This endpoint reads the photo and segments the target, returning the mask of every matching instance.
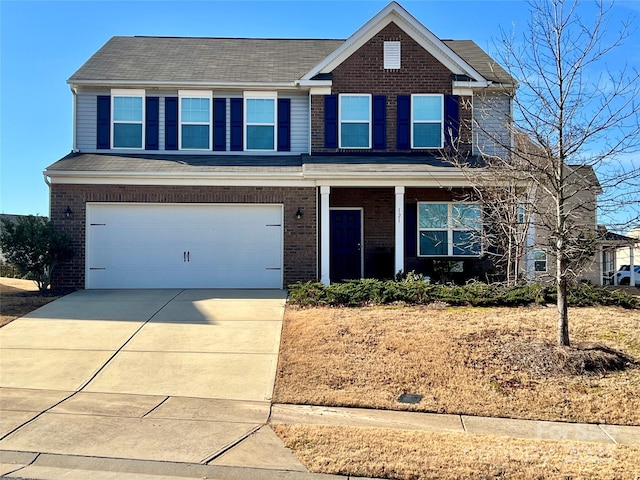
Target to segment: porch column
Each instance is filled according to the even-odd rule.
[[[605,255],[604,250],[602,244],[599,244],[599,278],[600,280],[599,285],[602,286],[604,285],[604,275]]]
[[[633,287],[634,285],[635,287],[635,270],[634,257],[635,243],[631,245],[630,244],[629,255],[629,259],[630,277],[630,281],[629,285]]]
[[[404,215],[404,202],[405,186],[395,186],[395,249],[394,274],[401,271],[404,272],[404,228],[405,222]]]
[[[330,285],[330,205],[329,201],[330,193],[330,186],[320,186],[320,205],[321,209],[320,214],[321,221],[320,228],[321,232],[320,245],[321,256],[320,260],[321,282],[326,285]]]

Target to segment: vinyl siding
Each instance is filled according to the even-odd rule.
[[[495,155],[502,156],[506,154],[506,150],[500,145],[507,145],[511,143],[511,133],[508,127],[508,123],[511,116],[511,100],[509,96],[502,94],[481,94],[473,97],[473,154]]]
[[[76,148],[84,152],[96,152],[96,130],[97,114],[96,99],[98,95],[110,95],[110,89],[91,89],[78,92],[76,100]],[[303,93],[294,94],[288,92],[279,94],[279,98],[291,98],[291,151],[285,153],[298,154],[309,152],[309,120],[310,116],[308,95]],[[159,97],[159,150],[135,150],[136,153],[159,153],[165,151],[165,97],[178,96],[177,90],[155,91],[147,91],[147,96]],[[233,153],[241,155],[245,152],[230,152],[230,98],[242,98],[242,92],[220,91],[214,91],[214,98],[226,98],[226,152],[205,152],[212,155]],[[126,152],[125,148],[115,150],[99,150],[103,153],[112,152]],[[180,150],[172,150],[171,154],[181,154]],[[187,151],[186,154],[194,154],[194,151]],[[247,152],[255,156],[257,152]],[[281,155],[286,152],[273,152]]]

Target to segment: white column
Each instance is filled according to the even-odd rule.
[[[634,250],[635,244],[632,244],[630,247],[629,261],[630,275],[630,281],[629,285],[631,286],[635,286],[635,273],[634,254]]]
[[[329,204],[330,190],[330,186],[320,186],[320,192],[321,196],[320,203],[321,203],[320,216],[321,220],[320,225],[321,234],[320,247],[321,252],[320,259],[321,282],[326,285],[330,285],[330,209]]]
[[[603,246],[601,243],[598,248],[599,250],[599,256],[598,254],[599,262],[599,285],[604,285],[604,275],[603,277],[604,269],[605,256],[604,253]]]
[[[401,271],[404,272],[404,227],[405,223],[404,202],[405,187],[401,186],[395,186],[395,251],[394,274]]]

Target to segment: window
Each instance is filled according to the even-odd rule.
[[[277,145],[276,134],[276,106],[277,94],[269,92],[245,92],[244,100],[245,104],[245,150],[259,150],[274,151]]]
[[[534,268],[535,272],[547,272],[547,254],[545,250],[541,249],[534,249],[533,252]]]
[[[339,148],[359,148],[366,149],[371,148],[371,95],[363,95],[341,94],[339,97],[339,124],[340,128],[339,137]]]
[[[383,49],[384,49],[384,69],[401,69],[401,42],[397,41],[385,41]]]
[[[112,148],[123,148],[142,149],[144,142],[143,136],[144,110],[144,90],[112,90],[111,92],[113,117],[111,135],[111,142]]]
[[[443,147],[443,95],[411,95],[412,104],[411,109],[411,137],[412,147],[417,149],[422,148],[426,149]]]
[[[472,203],[440,203],[420,202],[418,206],[418,234],[419,256],[478,256],[481,251],[481,242],[479,236],[482,228],[481,223],[481,210],[478,204]]]
[[[180,138],[179,140],[181,149],[211,150],[211,99],[212,95],[210,91],[201,92],[199,91],[179,91],[180,102],[179,113],[179,121],[180,125],[179,134]]]

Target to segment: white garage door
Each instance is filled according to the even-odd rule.
[[[282,288],[283,238],[282,205],[228,204],[106,204],[92,203],[87,206],[86,288]]]

